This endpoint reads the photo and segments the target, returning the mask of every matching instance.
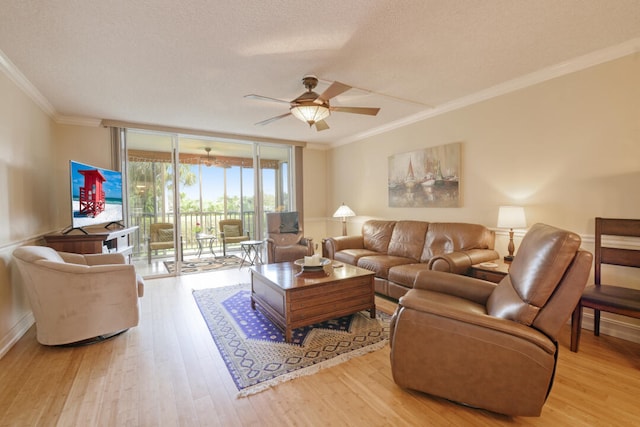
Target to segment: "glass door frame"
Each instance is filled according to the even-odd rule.
[[[253,226],[254,232],[252,238],[261,240],[266,238],[265,221],[264,193],[260,151],[269,147],[281,148],[288,151],[287,161],[288,165],[285,187],[283,183],[282,168],[277,168],[275,176],[275,204],[282,204],[282,192],[288,191],[288,203],[282,207],[286,210],[297,210],[301,212],[301,184],[302,180],[301,159],[302,147],[293,144],[271,143],[252,140],[248,138],[244,140],[226,140],[225,143],[235,143],[245,145],[252,144],[254,204],[253,208],[254,216]],[[174,259],[176,267],[173,273],[157,274],[162,276],[171,275],[179,275],[181,264],[183,258],[182,233],[187,230],[182,230],[181,185],[180,175],[181,171],[181,139],[204,139],[214,141],[221,141],[225,139],[170,131],[141,129],[133,126],[124,128],[111,128],[120,132],[124,137],[122,143],[119,147],[124,171],[128,171],[129,161],[129,148],[127,134],[131,132],[138,132],[167,138],[171,138],[171,159],[170,164],[173,171],[171,184],[173,188],[172,197],[173,204],[174,244]],[[130,177],[126,174],[127,203],[129,199]],[[244,196],[241,196],[241,214],[244,209]],[[241,166],[240,171],[241,176],[246,166]],[[127,205],[127,218],[131,215]],[[300,160],[299,165],[295,160]],[[200,205],[202,201],[200,196]]]

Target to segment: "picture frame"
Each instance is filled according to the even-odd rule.
[[[460,188],[461,151],[462,143],[451,143],[420,150],[392,155],[388,159],[388,199],[389,207],[403,207],[422,208],[426,207],[443,208],[461,207]]]

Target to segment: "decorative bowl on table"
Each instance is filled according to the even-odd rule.
[[[327,258],[319,258],[319,261],[316,263],[305,263],[305,259],[299,259],[294,261],[294,264],[302,267],[302,271],[316,271],[323,270],[324,266],[325,266],[331,263],[331,260]]]

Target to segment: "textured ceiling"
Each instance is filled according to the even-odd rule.
[[[640,50],[640,0],[418,0],[396,1],[364,0],[327,0],[320,2],[296,0],[255,1],[159,0],[114,1],[62,0],[0,0],[0,62],[26,79],[51,107],[51,113],[60,121],[79,118],[120,120],[228,133],[333,144],[345,142],[444,107],[466,97],[601,50],[632,42],[632,51]],[[333,99],[332,105],[382,107],[376,118],[336,112],[326,120],[331,129],[319,133],[291,116],[262,127],[253,124],[288,111],[288,105],[243,98],[248,93],[289,100],[305,92],[300,79],[309,72],[320,77],[319,94],[333,79],[357,87]]]

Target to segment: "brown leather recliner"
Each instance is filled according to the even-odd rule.
[[[308,256],[313,255],[314,251],[313,246],[312,239],[303,237],[303,232],[299,225],[298,212],[277,212],[277,213],[267,213],[267,227],[268,231],[267,246],[267,263],[274,263],[292,261]]]
[[[391,365],[394,381],[402,387],[421,391],[450,400],[508,415],[539,416],[552,386],[558,352],[557,337],[580,298],[591,270],[592,254],[580,249],[581,240],[578,235],[543,224],[535,224],[525,236],[507,275],[498,285],[474,278],[435,271],[423,271],[417,276],[414,288],[401,298],[391,323]]]

